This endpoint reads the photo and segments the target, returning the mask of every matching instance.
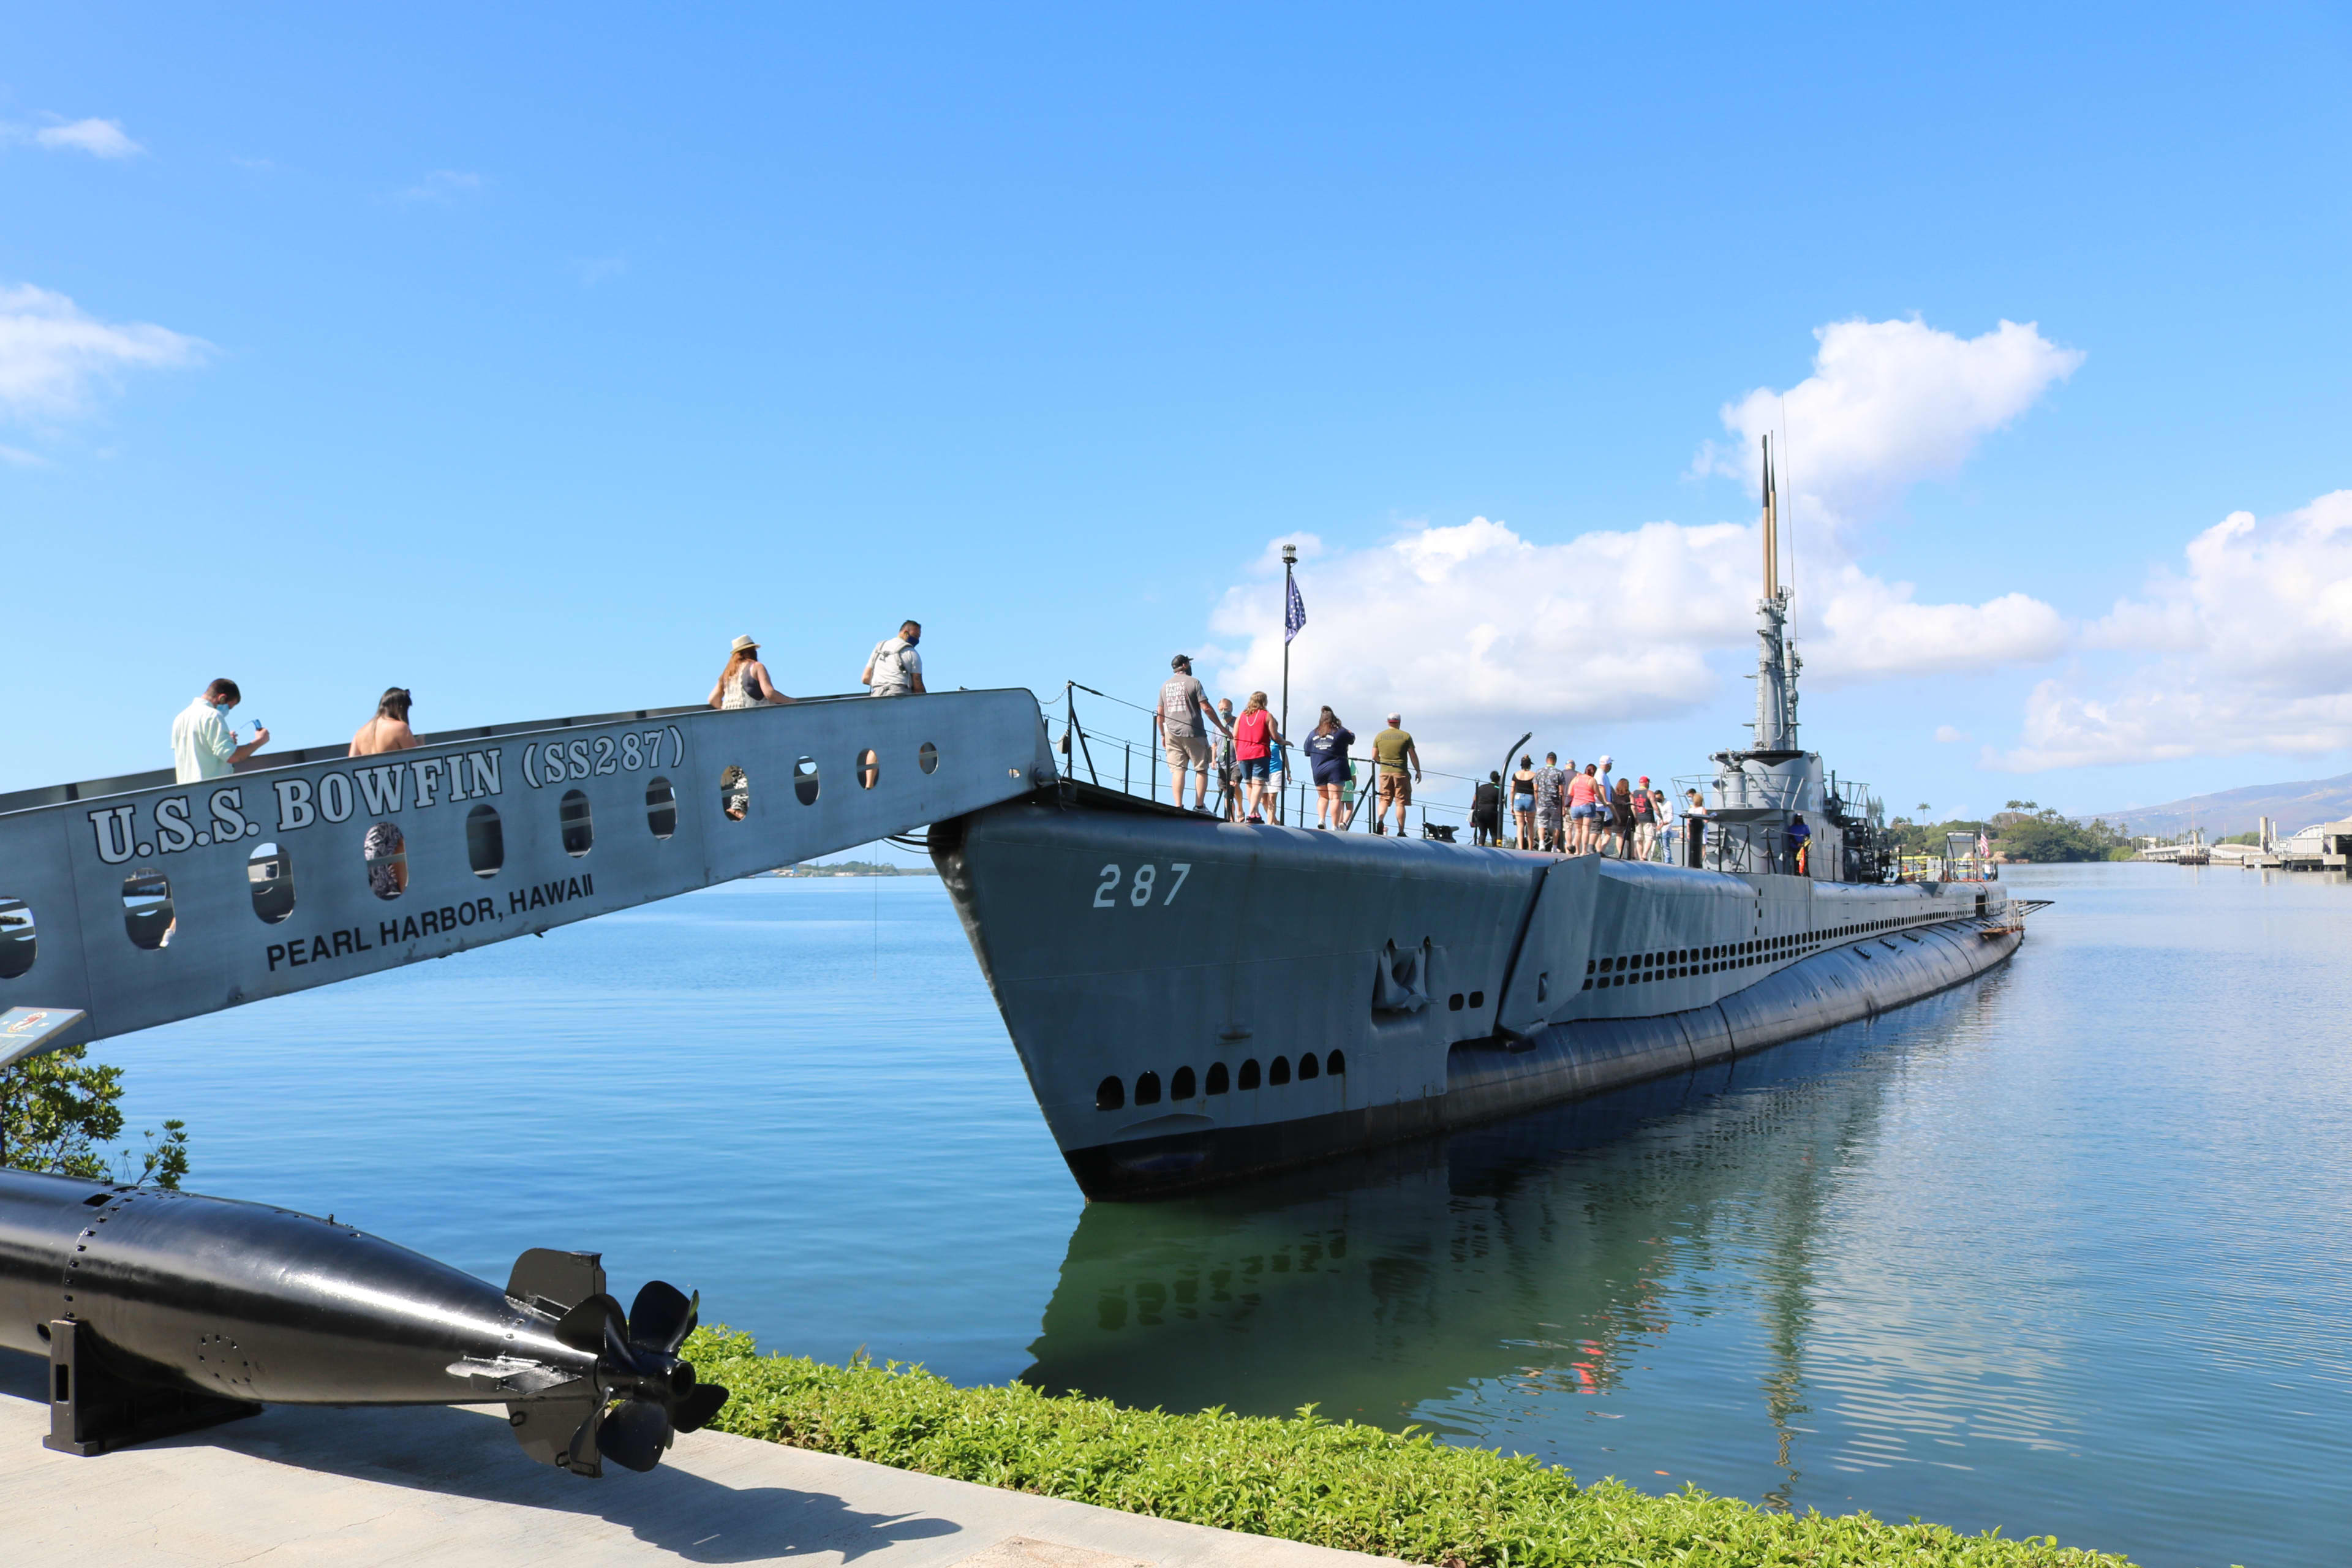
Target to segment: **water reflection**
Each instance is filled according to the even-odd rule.
[[[1396,1426],[1410,1422],[1575,1463],[1618,1450],[1591,1429],[1627,1413],[1602,1409],[1675,1334],[1712,1342],[1736,1318],[1753,1352],[1738,1356],[1747,1388],[1714,1387],[1709,1404],[1740,1401],[1778,1478],[1764,1494],[1785,1503],[1801,1478],[1801,1447],[1820,1394],[1806,1361],[1825,1326],[1816,1293],[1821,1237],[1841,1173],[1879,1139],[1896,1054],[1935,1050],[1999,997],[1999,977],[1915,1007],[1732,1064],[1314,1173],[1171,1203],[1088,1205],[1074,1232],[1024,1381],[1149,1406],[1284,1414],[1312,1401],[1325,1413]],[[1860,1422],[1865,1463],[1948,1426],[1897,1397]],[[2011,1408],[2025,1428],[2061,1424],[2053,1411]],[[1720,1381],[1727,1360],[1706,1355],[1700,1365]]]

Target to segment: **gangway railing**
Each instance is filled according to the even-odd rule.
[[[0,1012],[19,1006],[88,1014],[57,1046],[100,1038],[529,934],[877,840],[1029,793],[1056,777],[1038,705],[1028,690],[810,700],[750,710],[659,710],[433,735],[415,750],[350,759],[334,747],[188,785],[151,774],[0,795]]]

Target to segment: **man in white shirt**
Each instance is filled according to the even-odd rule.
[[[904,622],[898,636],[877,645],[859,679],[869,687],[869,696],[892,697],[926,694],[919,657],[916,650],[921,630],[919,623],[910,620]]]
[[[257,726],[254,740],[239,747],[223,717],[241,700],[238,686],[232,680],[222,679],[212,681],[201,695],[176,716],[171,728],[176,783],[189,784],[228,775],[236,764],[256,753],[269,739],[268,729]]]

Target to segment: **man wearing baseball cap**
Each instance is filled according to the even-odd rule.
[[[1200,682],[1192,676],[1191,656],[1180,653],[1171,659],[1171,676],[1160,690],[1156,718],[1171,778],[1171,802],[1181,807],[1188,765],[1194,773],[1194,810],[1204,810],[1212,754],[1204,725],[1223,729]]]

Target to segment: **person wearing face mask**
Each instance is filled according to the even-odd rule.
[[[894,697],[926,694],[920,659],[916,650],[921,634],[920,623],[909,619],[902,624],[898,636],[877,645],[860,678],[873,697]]]
[[[231,774],[236,764],[252,756],[269,740],[267,729],[257,725],[253,740],[239,746],[224,716],[242,700],[239,689],[232,679],[215,679],[173,721],[172,737],[176,783],[187,784]]]

